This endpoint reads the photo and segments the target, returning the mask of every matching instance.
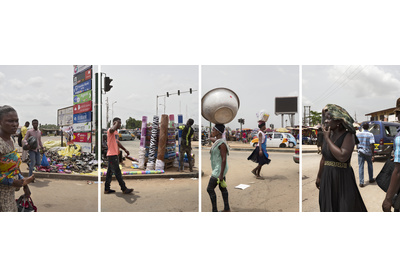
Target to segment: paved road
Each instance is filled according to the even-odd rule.
[[[98,184],[92,181],[88,184],[87,180],[78,181],[74,180],[70,181],[69,180],[51,179],[36,179],[35,183],[30,184],[31,196],[34,203],[37,207],[39,212],[98,212]],[[22,194],[22,190],[16,192],[16,199]]]
[[[263,167],[261,173],[265,180],[257,180],[250,171],[255,168],[256,164],[246,159],[252,153],[249,151],[231,151],[228,158],[229,168],[227,179],[231,210],[238,212],[265,212],[269,211],[276,212],[280,211],[291,212],[299,212],[299,165],[293,161],[293,153],[270,153],[271,163]],[[212,210],[209,196],[206,190],[211,172],[211,168],[209,156],[209,151],[205,150],[202,153],[202,169],[204,173],[201,184],[202,204],[202,211],[208,212]],[[219,211],[223,209],[222,195],[217,187],[216,191]],[[246,184],[251,186],[244,190],[233,188],[240,184]]]
[[[318,196],[319,192],[315,185],[316,177],[318,172],[321,155],[314,153],[302,153],[302,211],[307,212],[319,211]],[[375,212],[382,212],[381,205],[386,193],[380,189],[376,183],[368,184],[368,176],[367,165],[365,162],[364,171],[364,179],[368,185],[363,188],[358,187],[368,211]],[[358,162],[358,156],[356,152],[353,152],[351,163],[354,171],[357,183],[359,183]],[[385,158],[377,157],[376,162],[373,163],[374,171],[374,178],[378,175],[385,162]]]

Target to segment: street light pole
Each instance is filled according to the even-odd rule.
[[[112,104],[112,121],[114,118],[114,111],[113,106],[116,102],[117,104],[117,101],[114,101]]]

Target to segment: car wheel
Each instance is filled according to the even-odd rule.
[[[290,148],[293,148],[294,147],[294,143],[292,142],[290,142],[289,145]]]
[[[281,143],[279,147],[284,148],[287,146],[285,145],[287,144]]]

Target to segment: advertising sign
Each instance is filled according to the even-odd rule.
[[[80,83],[73,87],[73,91],[74,95],[80,94],[81,93],[92,89],[92,80],[87,80],[87,81]]]
[[[73,76],[73,82],[74,86],[83,82],[87,80],[93,79],[92,78],[92,69],[90,69],[83,72],[79,73]]]
[[[85,92],[74,96],[73,100],[74,104],[74,105],[90,101],[92,100],[92,91],[90,90]]]
[[[82,123],[91,122],[92,120],[92,112],[86,112],[84,113],[78,114],[74,114],[73,117],[73,123]]]
[[[92,101],[87,101],[89,102],[80,103],[82,104],[77,104],[73,106],[73,113],[76,114],[92,111]]]
[[[88,123],[83,123],[73,124],[73,131],[77,133],[80,132],[91,132],[92,128],[91,122],[86,122]]]
[[[87,143],[91,143],[91,133],[89,132],[85,133],[74,133],[74,142]]]
[[[58,126],[68,126],[73,124],[73,108],[71,105],[70,107],[62,108],[63,109],[58,109],[58,114],[57,112],[58,117],[57,118],[57,122]]]
[[[74,75],[86,70],[92,68],[92,65],[75,65],[73,66],[74,70]]]

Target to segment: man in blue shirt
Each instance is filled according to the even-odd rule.
[[[375,180],[373,177],[373,167],[372,163],[374,160],[374,142],[375,144],[374,136],[369,130],[369,123],[364,123],[362,127],[364,131],[357,133],[357,137],[360,143],[357,145],[358,151],[359,176],[360,187],[365,187],[364,180],[364,162],[367,162],[369,178],[369,183],[373,183]]]
[[[392,174],[389,187],[386,193],[386,196],[382,204],[382,208],[384,212],[391,212],[391,210],[393,198],[396,194],[398,194],[400,187],[400,129],[398,129],[398,132],[395,138],[393,143],[394,155],[394,161],[395,167]],[[399,121],[400,119],[400,98],[398,98],[394,112],[395,114]],[[395,209],[395,211],[399,211],[397,210]]]

